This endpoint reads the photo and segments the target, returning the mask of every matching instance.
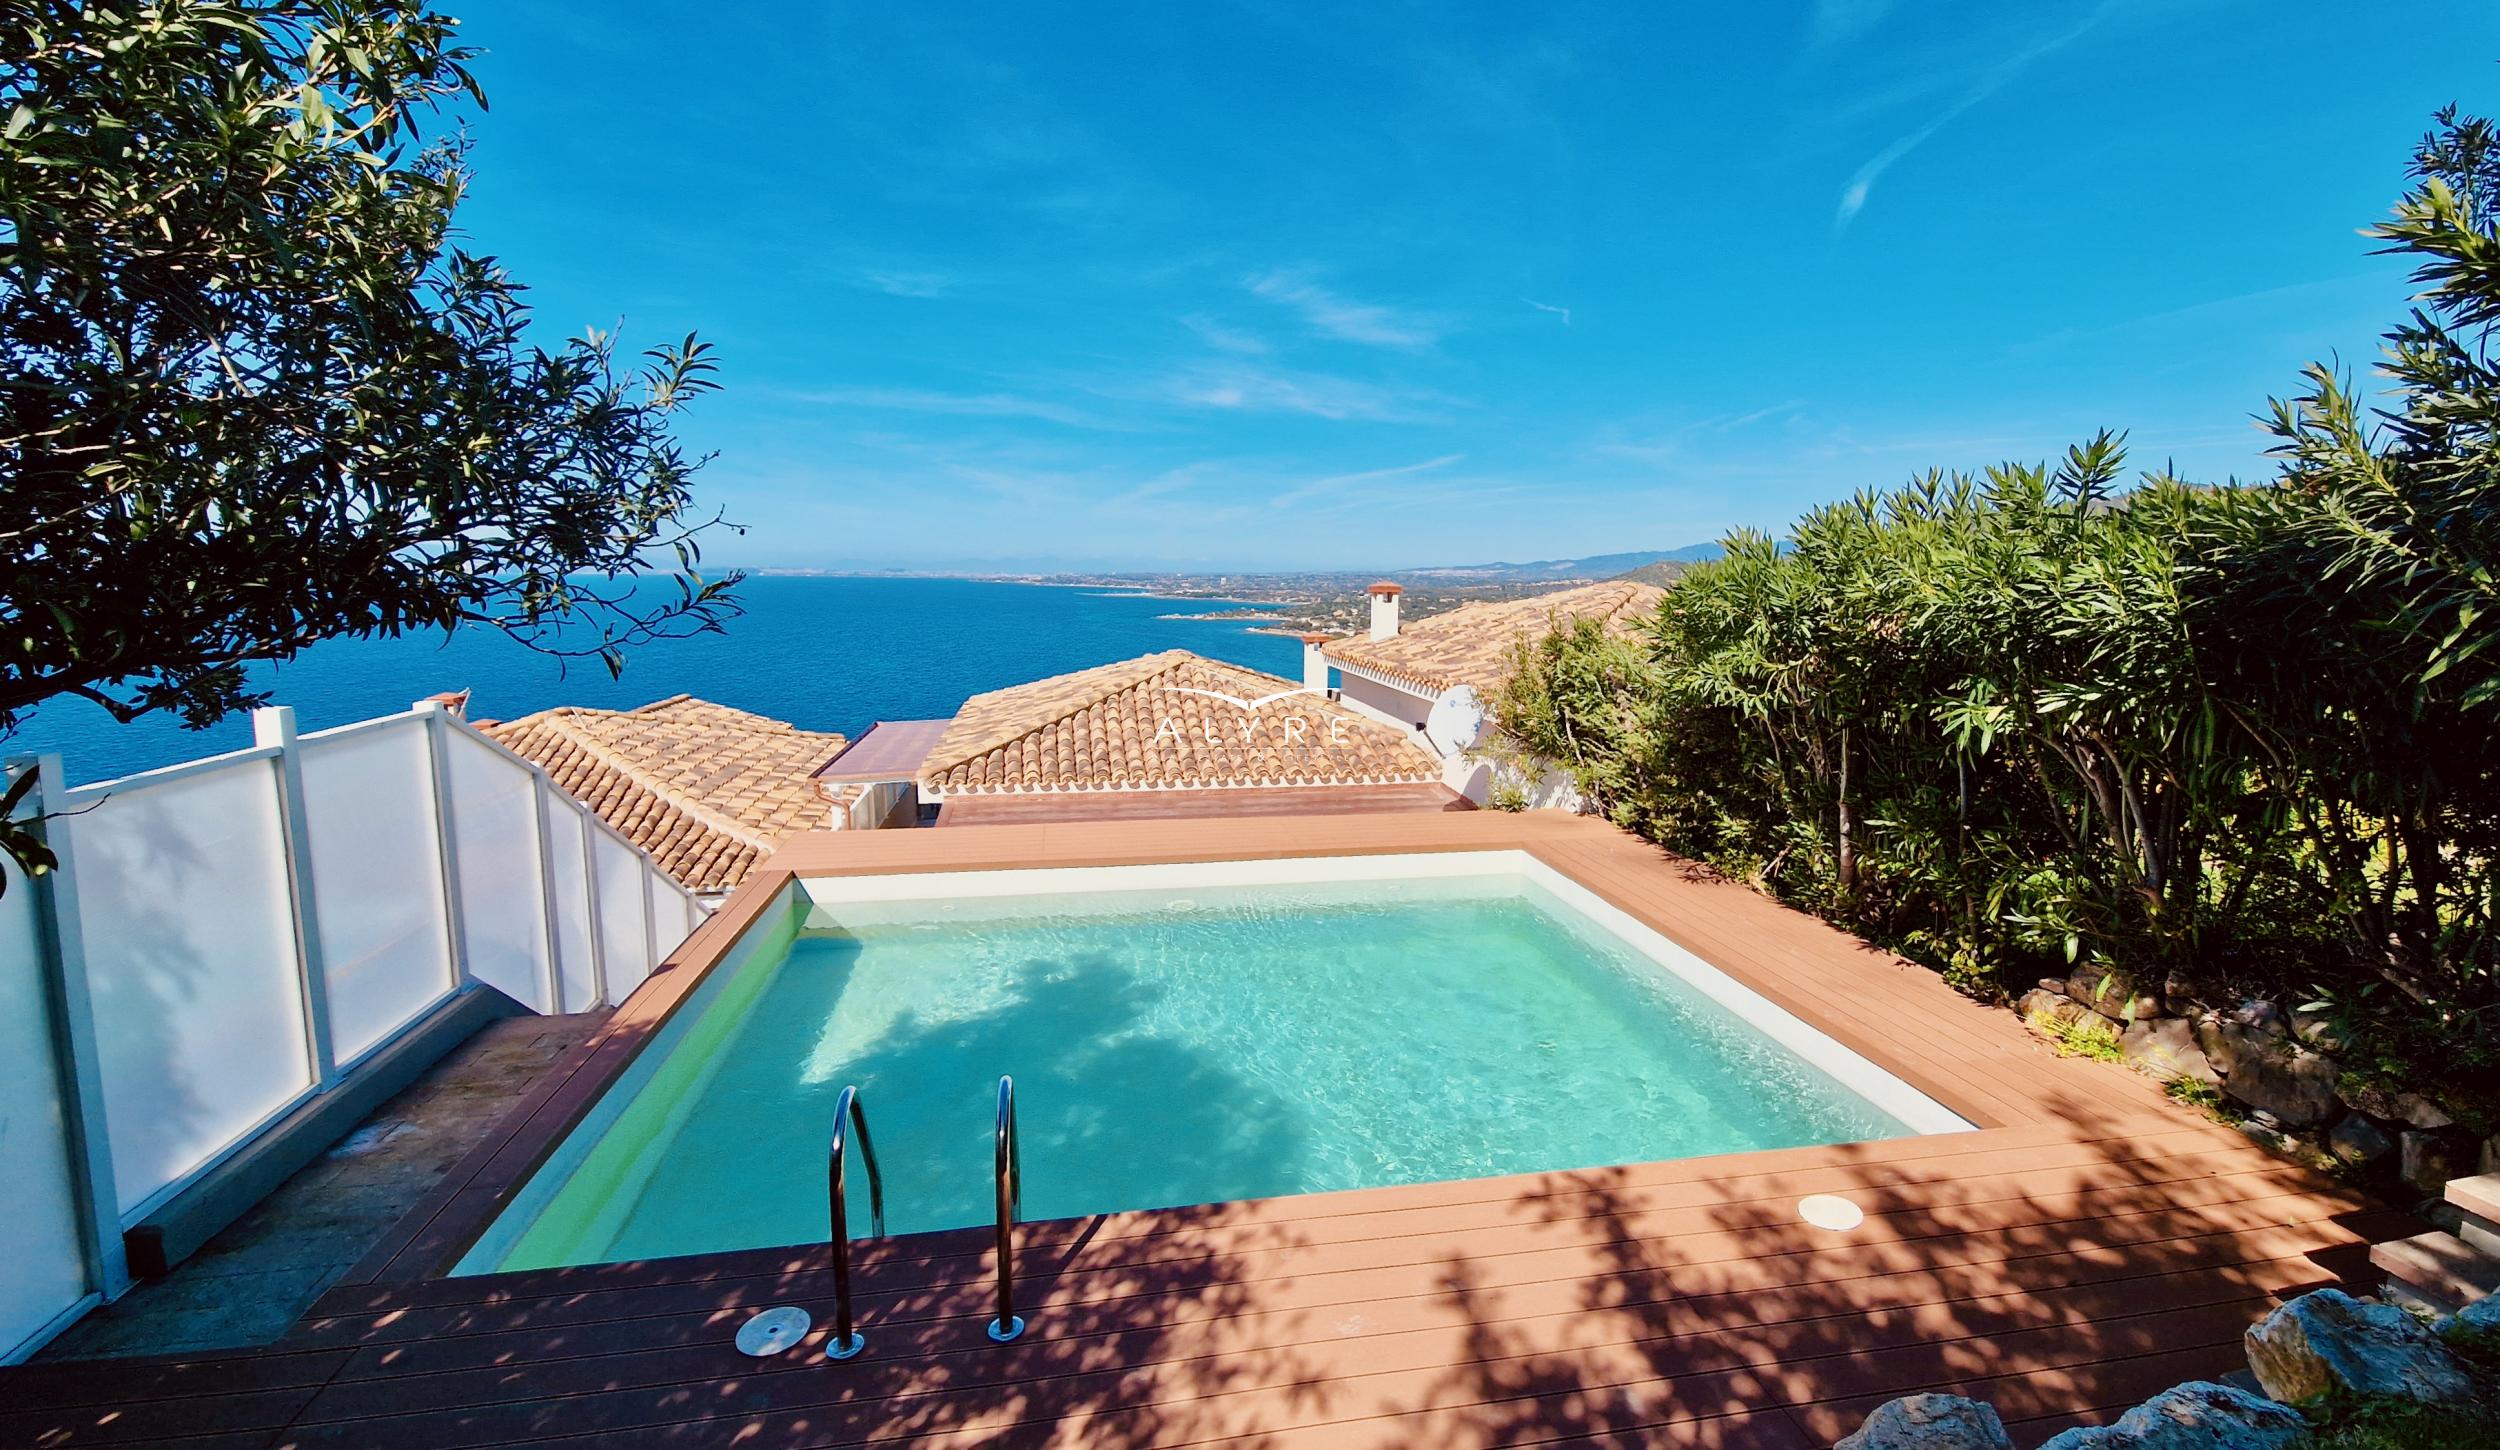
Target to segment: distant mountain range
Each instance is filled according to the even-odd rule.
[[[1717,543],[1702,543],[1671,550],[1623,552],[1576,558],[1434,567],[1398,571],[1399,577],[1427,579],[1447,583],[1474,582],[1502,582],[1525,583],[1579,579],[1609,579],[1635,573],[1671,577],[1681,570],[1655,566],[1685,566],[1718,558],[1722,551]]]

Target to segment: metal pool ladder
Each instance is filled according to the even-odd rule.
[[[874,1233],[881,1238],[885,1233],[881,1176],[856,1086],[846,1086],[838,1099],[829,1144],[828,1182],[830,1205],[830,1247],[836,1299],[836,1323],[826,1343],[825,1355],[832,1360],[848,1360],[864,1351],[864,1335],[855,1331],[850,1266],[850,1237],[847,1224],[846,1167],[848,1129],[855,1128],[868,1179]]]
[[[1020,1213],[1020,1148],[1017,1134],[1013,1080],[1011,1075],[1002,1075],[998,1083],[995,1152],[996,1197],[997,1315],[987,1328],[988,1337],[998,1343],[1009,1343],[1022,1335],[1027,1325],[1013,1310],[1014,1228]]]

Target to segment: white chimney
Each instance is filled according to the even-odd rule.
[[[1303,647],[1303,684],[1306,690],[1314,694],[1325,694],[1328,687],[1329,664],[1323,652],[1323,647],[1330,639],[1329,635],[1313,633],[1300,636]]]
[[[1389,581],[1380,581],[1369,587],[1371,611],[1369,637],[1372,641],[1384,641],[1395,637],[1399,632],[1399,598],[1403,591],[1401,586]]]

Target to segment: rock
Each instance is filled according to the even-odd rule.
[[[2158,1016],[2163,1012],[2161,999],[2141,987],[2133,976],[2124,969],[2104,964],[2086,964],[2077,968],[2062,986],[2066,995],[2101,1014],[2123,1022],[2134,1022]]]
[[[2042,1444],[2041,1450],[2285,1450],[2310,1443],[2311,1433],[2306,1418],[2286,1406],[2226,1385],[2202,1381],[2182,1384],[2127,1412],[2113,1425],[2071,1429]]]
[[[2193,1025],[2184,1018],[2158,1018],[2138,1021],[2127,1027],[2121,1037],[2121,1055],[2132,1065],[2164,1082],[2190,1079],[2214,1086],[2222,1080],[2196,1042]]]
[[[2359,1300],[2337,1289],[2309,1292],[2281,1306],[2247,1331],[2244,1340],[2250,1366],[2270,1397],[2293,1405],[2333,1392],[2395,1396],[2425,1401],[2459,1401],[2474,1394],[2473,1381],[2425,1326],[2402,1308]]]
[[[2061,992],[2053,992],[2043,988],[2025,994],[2017,1003],[2018,1010],[2026,1022],[2037,1027],[2046,1022],[2073,1024],[2099,1015]]]
[[[2278,1032],[2268,1030],[2264,1014],[2251,1011],[2252,1006],[2273,1010],[2269,1004],[2250,1004],[2231,1013],[2208,1016],[2197,1022],[2198,1043],[2214,1069],[2223,1075],[2228,1095],[2248,1106],[2264,1110],[2295,1129],[2323,1122],[2336,1106],[2337,1067],[2332,1059],[2296,1046]]]
[[[2336,1108],[2335,1084],[2339,1072],[2332,1059],[2290,1045],[2285,1039],[2262,1039],[2254,1043],[2243,1037],[2229,1040],[2237,1054],[2226,1067],[2217,1059],[2214,1064],[2226,1072],[2225,1091],[2238,1101],[2270,1113],[2289,1127],[2306,1128],[2324,1121]]]
[[[2379,1085],[2353,1082],[2339,1085],[2338,1096],[2349,1107],[2377,1118],[2394,1120],[2417,1129],[2437,1129],[2452,1126],[2455,1120],[2436,1104],[2419,1094],[2397,1092]]]
[[[2451,1179],[2470,1176],[2467,1150],[2447,1135],[2427,1130],[2406,1130],[2397,1135],[2400,1151],[2400,1176],[2406,1184],[2428,1194],[2438,1194]]]
[[[1874,1410],[1858,1430],[1837,1443],[1835,1450],[2013,1450],[2012,1443],[1995,1409],[1982,1402],[1948,1394],[1925,1393],[1892,1400]]]
[[[2479,1153],[2478,1174],[2500,1174],[2500,1133],[2483,1140]]]
[[[2350,1035],[2329,1010],[2313,1007],[2298,1007],[2290,1013],[2289,1023],[2291,1034],[2295,1039],[2316,1050],[2330,1054],[2340,1054],[2350,1046]]]
[[[2365,1114],[2353,1113],[2340,1120],[2326,1136],[2326,1148],[2337,1159],[2348,1164],[2363,1165],[2375,1162],[2396,1149],[2396,1142]]]
[[[2438,1330],[2444,1335],[2464,1334],[2478,1337],[2500,1335],[2500,1293],[2486,1297],[2441,1321]]]
[[[2273,1002],[2249,999],[2222,1015],[2223,1020],[2262,1034],[2280,1037],[2288,1035],[2288,1025],[2280,1009]]]
[[[2182,1015],[2190,1015],[2189,1006],[2196,1000],[2197,994],[2194,984],[2181,973],[2174,970],[2166,974],[2161,988],[2163,997],[2173,1011]]]

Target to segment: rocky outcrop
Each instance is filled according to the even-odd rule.
[[[2125,1029],[2120,1042],[2122,1058],[2131,1065],[2165,1083],[2186,1079],[2217,1086],[2222,1079],[2197,1043],[2191,1023],[2178,1017],[2136,1021]]]
[[[2338,1096],[2349,1107],[2377,1118],[2398,1122],[2408,1127],[2421,1130],[2443,1129],[2453,1125],[2454,1118],[2436,1104],[2418,1094],[2394,1092],[2373,1084],[2353,1083],[2339,1086]]]
[[[2268,1395],[2284,1403],[2304,1403],[2333,1392],[2397,1396],[2426,1401],[2459,1401],[2473,1394],[2472,1380],[2426,1326],[2397,1306],[2360,1301],[2337,1289],[2308,1292],[2281,1306],[2246,1332],[2245,1343],[2251,1369]]]
[[[2450,1179],[2469,1176],[2472,1170],[2472,1154],[2467,1146],[2442,1133],[2423,1130],[2408,1130],[2399,1134],[2400,1164],[2399,1175],[2406,1184],[2426,1194],[2437,1194]]]
[[[1877,1408],[1857,1431],[1837,1443],[1834,1450],[2013,1450],[2011,1441],[1996,1411],[1985,1403],[1953,1395],[1929,1393],[1895,1399]]]
[[[2119,1024],[2097,1013],[2060,991],[2044,986],[2024,995],[2017,1003],[2017,1008],[2026,1021],[2036,1026],[2043,1026],[2050,1023],[2069,1025],[2091,1022],[2106,1026],[2114,1036],[2119,1029]]]
[[[2164,1010],[2162,998],[2125,969],[2104,964],[2087,964],[2076,969],[2063,984],[2064,993],[2077,1002],[2106,1017],[2129,1023],[2160,1016]]]
[[[2443,1336],[2500,1336],[2500,1295],[2490,1295],[2441,1321],[2440,1331]]]
[[[2198,1043],[2215,1069],[2223,1075],[2229,1096],[2296,1129],[2321,1124],[2336,1108],[2337,1064],[2330,1058],[2298,1046],[2280,1031],[2280,1018],[2268,1004],[2248,1004],[2240,1009],[2200,1020],[2197,1025]],[[2264,1014],[2251,1010],[2263,1006]]]
[[[2353,1113],[2340,1120],[2326,1137],[2327,1150],[2341,1162],[2354,1165],[2366,1165],[2377,1161],[2396,1149],[2396,1140],[2364,1114]]]
[[[2168,1391],[2129,1411],[2112,1425],[2068,1430],[2047,1441],[2040,1450],[2287,1450],[2310,1442],[2306,1418],[2290,1408],[2228,1386],[2210,1382],[2190,1382]]]

